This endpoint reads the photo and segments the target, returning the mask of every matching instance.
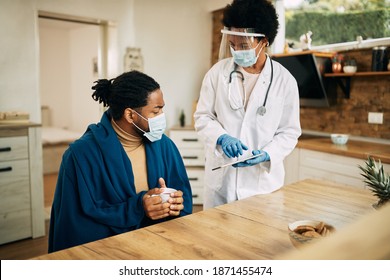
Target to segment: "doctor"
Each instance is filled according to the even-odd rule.
[[[270,193],[282,187],[285,174],[283,160],[294,148],[301,133],[299,117],[299,96],[296,80],[285,68],[266,54],[265,48],[274,42],[278,27],[277,15],[274,6],[266,0],[234,0],[231,4],[226,6],[223,16],[223,23],[225,27],[222,31],[222,39],[220,49],[220,61],[211,68],[204,78],[195,114],[195,128],[205,144],[205,157],[204,208],[210,208],[254,195]],[[211,170],[230,161],[236,161],[252,155],[260,155],[256,158],[222,168]],[[229,52],[232,57],[226,59]]]

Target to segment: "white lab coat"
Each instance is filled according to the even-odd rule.
[[[204,208],[212,207],[258,194],[265,194],[275,191],[283,186],[285,173],[283,163],[284,158],[293,150],[301,133],[299,110],[299,95],[296,81],[290,73],[281,65],[273,60],[273,79],[266,104],[266,112],[264,116],[257,114],[257,109],[264,104],[265,94],[271,78],[271,70],[270,59],[268,58],[251,94],[246,109],[232,110],[229,104],[228,93],[228,85],[229,73],[235,68],[231,57],[217,62],[207,73],[204,78],[196,110],[194,115],[195,127],[205,146]],[[248,167],[238,168],[228,167],[212,171],[213,168],[230,161],[223,153],[220,146],[216,144],[218,138],[225,133],[239,139],[249,148],[244,155],[250,156],[252,151],[260,149],[266,151],[270,157],[270,161]]]

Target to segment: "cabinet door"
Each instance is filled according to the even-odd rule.
[[[6,213],[2,213],[0,217],[0,244],[2,244],[30,237],[32,236],[32,227],[31,212],[29,208],[24,210],[17,211]]]
[[[22,160],[4,161],[0,161],[0,242],[1,244],[32,236],[31,204],[30,199],[29,167],[27,158]]]
[[[284,159],[285,176],[284,184],[287,185],[299,181],[299,148],[296,148]]]
[[[301,180],[309,178],[314,178],[328,180],[332,181],[357,187],[364,188],[363,178],[360,174],[360,170],[357,165],[364,165],[364,160],[350,157],[342,156],[326,153],[302,149],[300,151],[300,164],[299,179]]]

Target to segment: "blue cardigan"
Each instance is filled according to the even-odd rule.
[[[146,191],[136,194],[132,165],[115,132],[112,127],[110,114],[108,110],[102,117],[100,123],[90,125],[84,135],[69,146],[63,156],[61,164],[52,207],[49,234],[49,253],[133,230],[174,218],[170,217],[154,221],[145,216],[142,198]],[[184,207],[179,216],[183,216],[192,213],[192,193],[187,174],[180,154],[176,146],[167,136],[163,135],[161,140],[154,142],[145,141],[148,185],[150,189],[158,187],[158,178],[163,177],[167,186],[183,191]]]

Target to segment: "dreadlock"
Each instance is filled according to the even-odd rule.
[[[115,121],[121,118],[125,109],[130,108],[134,109],[148,105],[147,104],[147,100],[150,93],[160,88],[160,86],[154,79],[143,73],[134,70],[122,74],[116,78],[108,80],[109,79],[100,79],[94,82],[97,84],[91,87],[94,91],[92,98],[100,103],[103,103],[104,108],[110,106],[111,114]]]

